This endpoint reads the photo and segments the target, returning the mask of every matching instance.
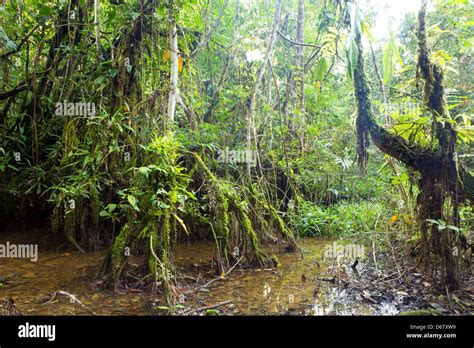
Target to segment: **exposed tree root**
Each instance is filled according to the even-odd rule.
[[[202,216],[202,220],[208,224],[209,235],[214,239],[217,252],[217,261],[218,274],[225,275],[244,259],[246,263],[252,265],[269,266],[274,265],[273,259],[264,253],[261,247],[261,233],[253,221],[246,196],[242,194],[243,190],[237,185],[215,176],[210,170],[198,154],[182,150],[183,154],[189,156],[196,162],[190,175],[197,176],[203,180],[201,188],[207,192],[205,196],[205,204],[211,208],[207,216]],[[179,230],[177,225],[187,233],[186,222],[186,217],[180,218],[174,213],[178,208],[167,202],[168,206],[157,210],[151,207],[145,208],[143,212],[130,214],[128,221],[124,224],[104,260],[100,275],[112,279],[116,290],[120,287],[131,255],[142,254],[147,261],[146,265],[146,272],[151,275],[153,281],[152,286],[160,285],[168,295],[172,295],[168,288],[174,283],[174,264],[171,256],[174,244],[170,237],[177,234]],[[296,249],[296,244],[292,233],[285,224],[274,207],[260,198],[255,202],[265,213],[268,217],[276,222],[278,229],[282,236],[289,243],[291,251]],[[143,187],[154,185],[150,175]],[[230,262],[232,258],[239,261],[230,268]],[[167,296],[169,302],[173,301],[172,296]],[[165,187],[174,187],[170,184],[164,184]],[[148,249],[143,249],[143,244],[148,245]],[[170,180],[169,176],[161,179]]]

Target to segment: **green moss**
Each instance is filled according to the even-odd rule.
[[[52,214],[51,221],[51,229],[54,235],[57,235],[59,231],[60,220],[61,218],[60,208],[58,207],[56,207],[53,212]]]
[[[161,255],[162,260],[161,260],[164,265],[168,267],[168,253],[170,250],[171,245],[170,242],[171,225],[170,220],[170,211],[166,210],[164,214],[162,222],[161,238],[161,251],[160,249],[158,255]]]
[[[286,239],[290,245],[290,246],[292,250],[296,250],[297,248],[295,238],[293,232],[288,228],[286,224],[283,220],[279,215],[277,210],[270,204],[264,203],[266,202],[258,202],[269,212],[272,219],[276,221],[278,228],[280,232]]]
[[[209,169],[205,164],[199,155],[195,153],[192,153],[192,154],[205,172],[208,177],[213,183],[217,183],[217,179],[215,176]]]
[[[115,271],[117,271],[121,267],[124,256],[124,252],[125,248],[129,243],[130,238],[132,231],[131,226],[127,223],[122,227],[120,232],[118,236],[116,237],[112,247],[111,255],[112,253],[112,264]]]
[[[268,205],[271,216],[277,223],[280,231],[289,241],[294,241],[294,237],[292,231],[288,228],[283,220],[278,214],[278,213],[274,207],[270,205]]]
[[[75,224],[76,220],[75,219],[76,215],[74,211],[75,210],[70,210],[65,213],[64,220],[64,231],[66,240],[69,244],[74,245],[76,244],[75,237]]]
[[[227,263],[228,259],[228,252],[230,231],[229,224],[230,226],[229,209],[229,203],[223,192],[222,192],[218,186],[219,203],[219,207],[217,207],[218,211],[218,231],[221,236],[220,241],[220,250],[222,254],[222,257]]]
[[[283,220],[279,215],[277,210],[270,204],[264,199],[258,199],[258,193],[254,186],[247,187],[247,191],[264,210],[270,214],[271,218],[275,221],[280,232],[285,238],[289,243],[292,250],[296,250],[297,248],[296,242],[295,240],[294,233],[288,228],[286,224]],[[298,200],[297,195],[296,198]]]
[[[173,269],[170,261],[169,254],[171,247],[171,215],[169,210],[166,210],[163,215],[159,219],[159,221],[150,222],[139,235],[148,236],[150,252],[148,256],[148,268],[149,272],[153,277],[155,282],[162,280],[166,289],[169,281],[168,273]]]
[[[281,265],[279,261],[279,260],[275,254],[273,254],[272,256],[271,254],[270,260],[272,261],[273,265],[273,267],[279,267]]]
[[[257,234],[253,228],[251,221],[247,213],[241,204],[236,205],[236,206],[242,218],[241,223],[251,244],[258,262],[262,265],[265,263],[265,258],[269,258],[261,251]]]
[[[90,210],[91,228],[96,231],[99,227],[99,214],[102,208],[102,206],[99,193],[95,187],[93,186],[91,190],[90,205]]]
[[[150,250],[150,251],[148,258],[148,273],[152,276],[154,281],[156,282],[159,278],[158,269],[158,261],[156,257],[154,256],[157,254],[157,250],[159,250],[159,247],[157,247],[158,241],[158,234],[156,229],[151,229],[151,230],[146,227],[146,231],[149,236],[150,236],[148,246]],[[155,255],[151,251],[152,250],[153,250],[155,254]]]

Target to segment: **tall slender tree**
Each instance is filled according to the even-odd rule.
[[[169,30],[168,34],[170,54],[170,79],[168,105],[167,119],[165,123],[165,128],[169,130],[172,126],[174,122],[175,116],[176,106],[178,99],[179,95],[178,84],[178,61],[179,57],[178,56],[179,52],[178,47],[178,35],[175,15],[172,7],[169,7],[168,11],[169,21]]]
[[[251,93],[249,107],[246,117],[247,131],[247,140],[246,147],[247,153],[250,153],[252,148],[252,141],[258,154],[257,143],[257,138],[255,120],[255,115],[257,100],[257,95],[268,63],[271,57],[276,39],[281,13],[281,6],[282,0],[277,0],[275,6],[275,11],[272,31],[269,40],[264,57],[263,61],[257,72],[257,78]],[[247,160],[247,174],[250,178],[252,164]]]
[[[306,117],[306,106],[305,83],[305,72],[304,49],[303,45],[296,45],[297,55],[298,78],[300,97],[300,105],[299,110],[300,116],[299,118],[300,122],[298,129],[300,140],[301,150],[304,151],[304,133]],[[304,0],[298,0],[298,8],[297,31],[296,40],[300,43],[304,43]]]

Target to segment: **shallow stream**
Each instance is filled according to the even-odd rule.
[[[331,282],[335,274],[347,284],[360,275],[347,265],[339,264],[324,257],[325,249],[332,241],[318,238],[299,239],[300,252],[292,253],[282,252],[276,247],[266,250],[277,255],[280,266],[272,269],[243,269],[237,266],[222,280],[209,269],[213,252],[213,243],[196,243],[178,246],[174,255],[180,275],[185,275],[176,290],[182,296],[184,311],[188,308],[202,308],[222,303],[227,304],[213,308],[213,313],[240,315],[385,315],[398,313],[393,305],[370,304],[347,295],[351,286],[341,286],[341,282]],[[105,251],[82,253],[78,251],[58,251],[49,238],[39,233],[29,233],[0,234],[0,243],[38,243],[38,262],[16,258],[0,258],[0,298],[13,298],[18,309],[28,315],[86,315],[94,313],[101,315],[158,315],[167,312],[158,308],[164,304],[157,296],[139,289],[131,289],[117,293],[112,290],[98,289],[95,278]],[[60,294],[61,290],[76,297],[80,304],[68,295]],[[203,314],[199,311],[193,314]]]

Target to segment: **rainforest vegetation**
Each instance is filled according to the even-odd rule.
[[[309,284],[315,297],[323,284],[357,292],[355,299],[377,305],[388,298],[389,287],[413,309],[436,313],[474,313],[474,295],[471,257],[474,239],[474,203],[473,33],[474,4],[468,0],[413,0],[408,10],[390,1],[293,0],[0,0],[0,241],[4,242],[19,234],[48,236],[56,252],[77,255],[79,260],[100,251],[100,258],[94,259],[95,274],[82,282],[96,281],[97,291],[138,292],[161,296],[159,308],[174,313],[232,313],[223,309],[235,298],[191,308],[191,293],[220,284],[244,272],[283,272],[287,257],[309,259],[323,269],[321,254],[308,256],[304,244],[315,240],[352,246],[363,253],[342,258],[335,251],[326,272],[320,271],[315,278],[307,269],[298,274],[298,283]],[[210,247],[207,265],[181,266],[176,251],[181,245]],[[0,269],[0,299],[13,306],[7,295],[16,282],[5,275],[9,266]],[[73,296],[85,309],[94,310],[80,294],[56,287],[55,295]],[[392,17],[381,17],[385,6],[396,6]],[[16,304],[27,312],[27,307],[17,295]],[[378,296],[369,285],[379,284]]]

